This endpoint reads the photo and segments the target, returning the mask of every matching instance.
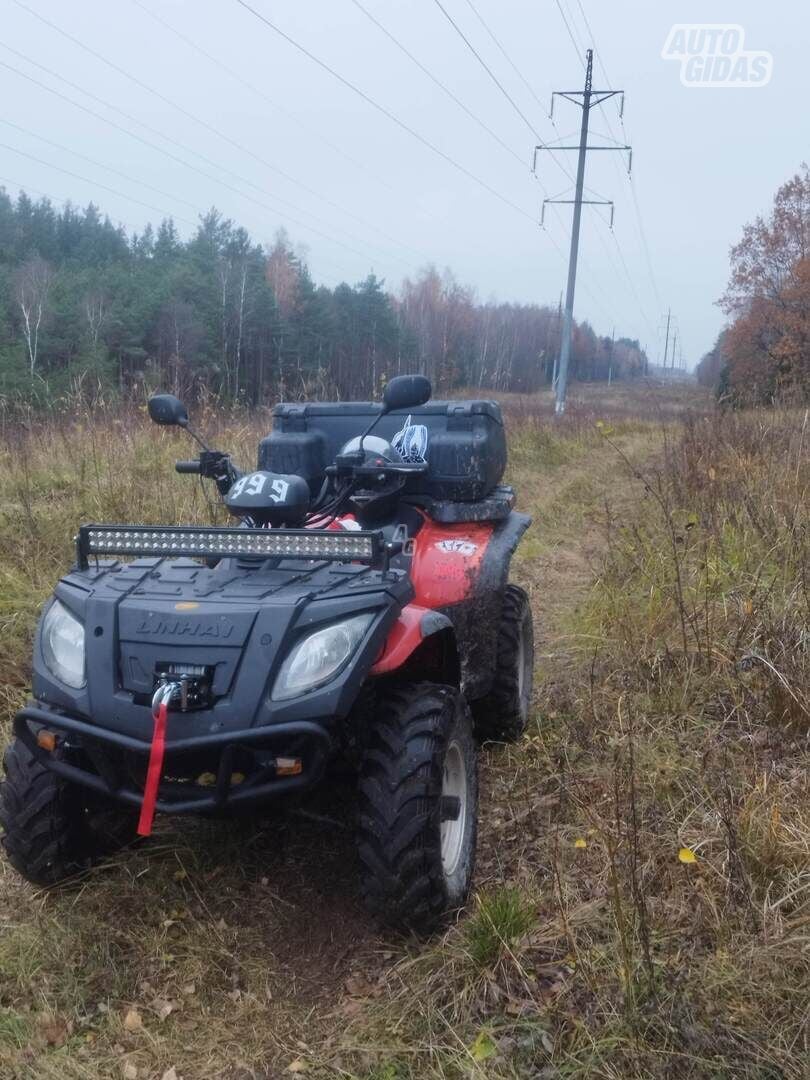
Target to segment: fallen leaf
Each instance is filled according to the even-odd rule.
[[[348,977],[345,983],[345,989],[352,997],[364,997],[370,995],[375,987],[361,973]]]
[[[135,1032],[143,1029],[143,1021],[140,1013],[136,1009],[132,1008],[127,1011],[123,1023],[125,1029],[130,1032]]]
[[[194,982],[189,983],[185,984],[181,987],[181,991],[183,995],[189,996],[194,995],[196,991],[196,986]]]
[[[479,1033],[469,1049],[470,1055],[474,1061],[478,1062],[486,1060],[497,1053],[497,1045],[486,1030],[482,1029]]]
[[[49,1014],[43,1014],[39,1020],[39,1028],[42,1036],[48,1045],[59,1047],[63,1045],[67,1041],[70,1031],[68,1023],[60,1017]]]
[[[182,1080],[182,1078],[178,1076],[175,1066],[172,1066],[162,1074],[161,1080]]]
[[[137,1080],[138,1076],[138,1071],[137,1066],[133,1063],[128,1061],[123,1064],[122,1069],[123,1080]]]
[[[157,999],[151,1005],[161,1021],[166,1019],[177,1007],[177,1003],[169,1000]]]
[[[686,864],[691,864],[696,863],[697,858],[694,852],[689,848],[685,847],[681,847],[678,854],[679,862]]]
[[[583,849],[587,848],[587,841],[581,837],[574,840],[574,847],[577,849]]]
[[[351,998],[342,1003],[335,1012],[346,1019],[350,1019],[363,1013],[366,1007],[361,999],[355,998]]]
[[[287,1071],[291,1073],[298,1074],[306,1072],[309,1067],[306,1062],[299,1058],[297,1058],[290,1063],[287,1067]]]

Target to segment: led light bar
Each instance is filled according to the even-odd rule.
[[[80,528],[77,538],[78,563],[81,568],[87,568],[89,556],[116,555],[174,557],[187,556],[203,558],[237,556],[277,557],[298,559],[373,562],[383,554],[384,542],[380,533],[367,531],[309,530],[225,528],[160,527],[152,528],[124,525],[85,525]]]

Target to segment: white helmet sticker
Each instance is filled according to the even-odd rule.
[[[478,545],[468,540],[460,539],[445,539],[436,542],[434,546],[439,550],[443,552],[460,554],[466,556],[470,556],[476,553],[478,549]]]

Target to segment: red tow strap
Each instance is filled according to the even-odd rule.
[[[168,699],[164,697],[153,711],[154,719],[154,729],[147,774],[137,832],[141,836],[151,835],[159,786],[163,769],[168,709]]]

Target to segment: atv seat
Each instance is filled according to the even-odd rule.
[[[374,429],[374,434],[390,441],[410,417],[413,423],[425,425],[428,429],[427,472],[409,484],[409,494],[424,496],[439,503],[475,503],[493,496],[504,472],[507,455],[503,421],[499,404],[490,400],[432,401],[411,410],[395,410],[382,417]],[[259,443],[258,467],[265,470],[296,474],[306,479],[314,496],[320,489],[327,467],[349,440],[364,431],[381,410],[381,405],[369,402],[280,404],[273,409],[273,431]],[[491,509],[497,515],[501,500],[496,498]]]

